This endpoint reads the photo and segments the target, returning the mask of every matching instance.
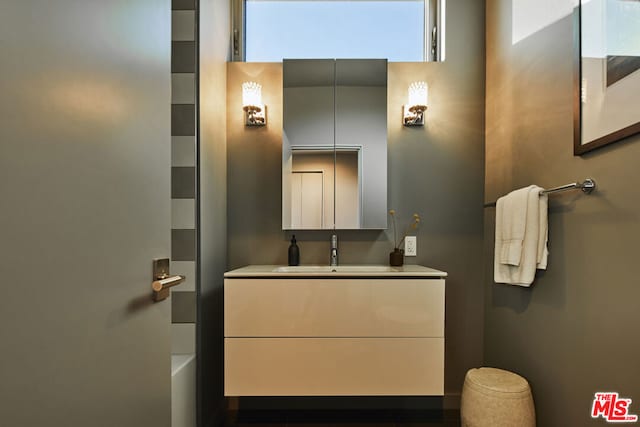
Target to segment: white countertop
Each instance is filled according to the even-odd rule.
[[[331,267],[327,265],[321,266],[305,266],[291,267],[275,265],[250,265],[241,268],[235,269],[225,273],[223,277],[230,278],[253,277],[263,277],[267,278],[276,277],[405,277],[442,278],[447,276],[446,272],[441,271],[418,265],[405,265],[401,267],[394,267],[379,265],[342,265],[335,267]]]

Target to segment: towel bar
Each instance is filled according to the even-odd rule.
[[[573,189],[581,189],[585,194],[589,194],[596,188],[596,184],[594,180],[588,177],[583,183],[576,182],[553,188],[541,191],[541,194],[549,194],[568,190]]]
[[[590,178],[586,178],[583,182],[576,182],[564,185],[541,191],[540,194],[550,194],[563,191],[575,189],[581,189],[585,194],[589,194],[596,189],[596,184],[594,180]],[[485,203],[483,207],[495,207],[497,202],[492,202],[490,203]]]

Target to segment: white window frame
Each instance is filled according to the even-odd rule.
[[[445,61],[446,9],[446,0],[424,0],[425,17],[423,61]],[[246,62],[246,52],[245,48],[246,34],[245,4],[247,0],[232,0],[232,26],[231,49],[233,61],[242,62]]]

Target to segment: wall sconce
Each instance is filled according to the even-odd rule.
[[[262,104],[261,90],[262,86],[260,84],[253,82],[244,82],[242,85],[242,101],[243,109],[245,112],[245,126],[262,126],[266,125],[266,106]]]
[[[428,103],[428,84],[422,81],[421,81],[411,83],[408,89],[408,104],[403,106],[403,124],[406,126],[424,126],[424,112],[426,111]]]

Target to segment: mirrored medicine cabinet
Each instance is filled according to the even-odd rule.
[[[365,60],[359,59],[294,59],[283,61],[283,92],[282,207],[282,228],[286,230],[360,229],[387,229],[387,61],[382,59]]]

